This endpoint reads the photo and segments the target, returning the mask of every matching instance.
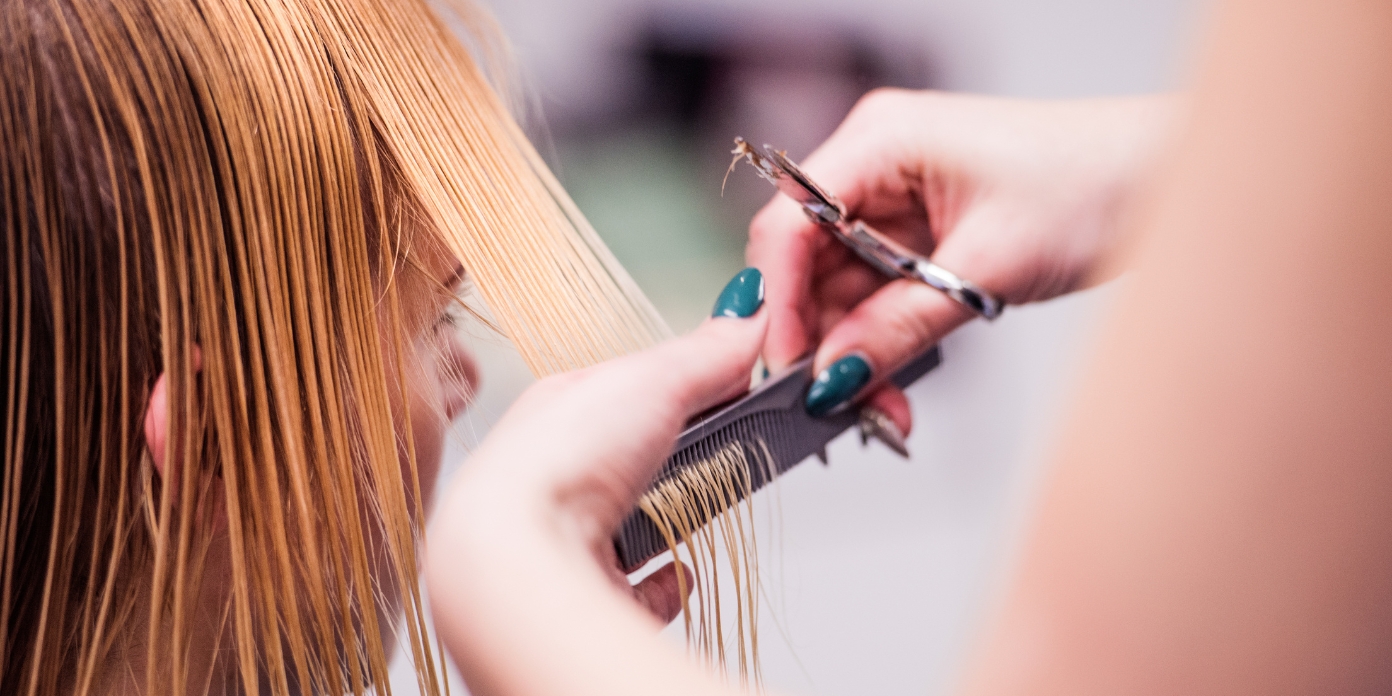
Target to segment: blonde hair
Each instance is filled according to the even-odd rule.
[[[11,0],[0,6],[0,254],[5,286],[0,311],[0,693],[13,694],[92,693],[111,669],[141,671],[150,694],[209,689],[187,642],[197,624],[225,627],[236,667],[230,686],[249,692],[355,692],[386,686],[385,607],[399,605],[423,693],[440,692],[438,651],[428,644],[416,574],[420,492],[411,434],[394,432],[393,380],[402,374],[403,298],[395,279],[410,263],[413,234],[436,237],[461,260],[500,325],[538,375],[578,367],[651,344],[668,330],[548,173],[463,45],[423,0]],[[166,460],[181,463],[176,486],[155,477],[140,426],[155,379],[167,377],[171,419]],[[219,616],[194,616],[199,594],[214,580],[230,586],[230,600]],[[206,558],[216,543],[231,549],[227,578],[207,578]],[[227,529],[214,528],[219,501],[225,501]],[[465,24],[479,25],[479,15],[464,7]]]
[[[637,508],[651,520],[663,538],[677,568],[677,580],[687,645],[697,656],[726,674],[730,673],[729,648],[734,648],[736,673],[742,685],[762,688],[762,677],[758,638],[759,601],[762,593],[754,500],[754,476],[756,471],[765,482],[775,480],[774,459],[764,442],[733,442],[657,483],[640,497]],[[726,596],[730,601],[722,607],[720,570],[722,550],[730,575]],[[688,588],[685,569],[689,569],[692,587]]]

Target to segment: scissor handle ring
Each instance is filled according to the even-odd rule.
[[[1001,314],[1005,306],[1003,302],[979,286],[933,263],[926,258],[904,247],[859,220],[849,225],[843,222],[832,224],[823,223],[823,227],[873,266],[890,276],[896,275],[922,282],[943,293],[987,320],[993,320]]]
[[[919,259],[909,273],[917,279],[942,292],[952,299],[965,306],[987,320],[994,320],[1002,313],[1005,304],[979,286],[925,259]]]
[[[821,188],[782,152],[765,144],[762,157],[741,138],[736,138],[736,147],[732,154],[744,157],[767,179],[783,193],[799,203],[810,220],[823,227],[875,268],[892,277],[896,275],[917,280],[935,288],[987,320],[995,320],[1003,311],[1004,303],[979,286],[948,271],[907,249],[860,221],[848,221],[846,208],[836,196]]]

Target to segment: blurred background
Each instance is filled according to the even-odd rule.
[[[828,136],[863,92],[881,86],[960,90],[1000,95],[1055,98],[1141,93],[1180,87],[1200,8],[1197,0],[483,0],[512,43],[517,101],[524,125],[583,211],[676,331],[689,330],[705,316],[722,285],[741,268],[747,223],[773,190],[742,166],[720,192],[734,135],[773,144],[800,160]],[[762,530],[765,596],[760,638],[766,685],[776,691],[806,694],[939,694],[950,690],[1009,564],[1012,546],[1030,505],[1051,430],[1068,402],[1070,377],[1086,360],[1087,336],[1114,289],[1105,287],[1051,303],[1011,309],[990,326],[974,322],[944,341],[944,365],[908,391],[916,415],[909,462],[849,434],[832,444],[829,467],[811,461],[790,472],[763,501],[773,512]],[[472,332],[485,380],[478,402],[461,424],[444,475],[467,465],[467,451],[531,379],[504,339],[477,328]],[[409,666],[398,659],[393,686],[401,693],[416,692]]]

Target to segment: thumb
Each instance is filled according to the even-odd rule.
[[[685,418],[738,395],[749,388],[750,377],[768,328],[768,311],[762,311],[764,303],[764,277],[757,268],[749,267],[737,274],[726,286],[715,304],[711,317],[693,332],[626,359],[644,361],[661,368],[650,373],[651,386],[660,393],[671,394]]]

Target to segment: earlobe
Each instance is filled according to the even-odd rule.
[[[144,418],[143,429],[146,445],[157,473],[163,479],[168,480],[166,468],[166,459],[169,434],[168,373],[161,373],[152,388]],[[201,371],[202,364],[201,349],[195,344],[191,350],[191,362],[194,374]]]
[[[157,473],[163,478],[165,477],[166,451],[169,424],[168,411],[168,373],[161,373],[152,389],[145,414],[143,430],[147,447]]]

